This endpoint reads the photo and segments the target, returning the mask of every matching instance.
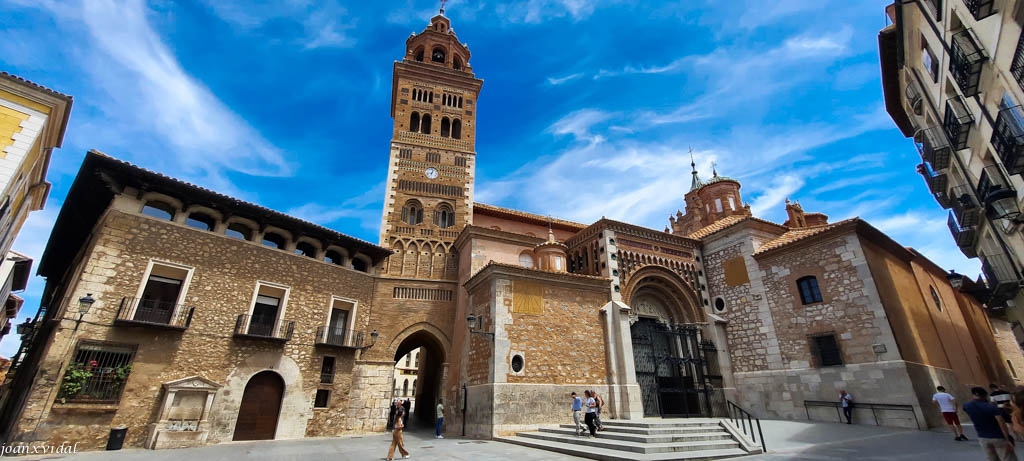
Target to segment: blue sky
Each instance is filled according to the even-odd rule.
[[[901,136],[883,109],[876,34],[885,25],[884,0],[763,0],[648,2],[597,0],[529,0],[514,2],[451,0],[446,11],[460,40],[469,44],[474,72],[485,81],[478,105],[476,194],[479,201],[588,223],[605,216],[663,230],[690,185],[689,145],[705,179],[716,161],[720,173],[741,180],[743,196],[759,217],[782,222],[786,197],[799,200],[805,210],[825,212],[834,221],[858,215],[946,267],[976,276],[979,264],[960,255],[945,226],[945,213],[931,198],[914,168],[920,161],[911,141]],[[37,258],[86,150],[96,148],[118,158],[377,242],[391,127],[389,107],[392,62],[403,56],[405,38],[423,29],[439,5],[436,1],[321,2],[288,0],[245,5],[213,0],[186,2],[8,0],[0,4],[0,68],[75,97],[75,103],[63,148],[55,152],[48,178],[54,185],[46,209],[31,215],[14,248]],[[44,280],[32,279],[21,318],[35,314]],[[6,337],[0,355],[16,351],[17,335]]]

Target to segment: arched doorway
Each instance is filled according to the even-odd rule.
[[[441,396],[444,376],[445,349],[441,341],[433,334],[426,330],[418,330],[402,339],[395,351],[394,357],[396,372],[395,398],[412,398],[415,403],[408,421],[411,430],[417,427],[433,427],[435,420],[436,404]],[[396,378],[403,373],[407,374],[401,379]]]
[[[285,385],[280,375],[272,371],[262,371],[253,376],[246,385],[238,412],[233,438],[234,441],[247,440],[271,440],[275,438]]]
[[[665,268],[654,266],[636,272],[627,287],[628,303],[633,309],[630,317],[631,333],[636,379],[641,389],[644,417],[658,417],[712,416],[715,412],[715,397],[708,374],[708,365],[703,338],[704,314],[697,306],[695,294],[678,275]]]

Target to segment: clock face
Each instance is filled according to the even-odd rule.
[[[425,174],[427,178],[432,179],[434,179],[438,177],[438,170],[432,167],[430,167],[425,170]]]

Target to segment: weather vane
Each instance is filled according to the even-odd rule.
[[[445,5],[447,2],[447,0],[440,0],[441,7],[440,8],[440,13],[443,14],[444,14],[445,10]]]

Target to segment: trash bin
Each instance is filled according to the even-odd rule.
[[[118,426],[110,429],[106,450],[120,450],[122,447],[126,436],[127,430],[127,426]]]

